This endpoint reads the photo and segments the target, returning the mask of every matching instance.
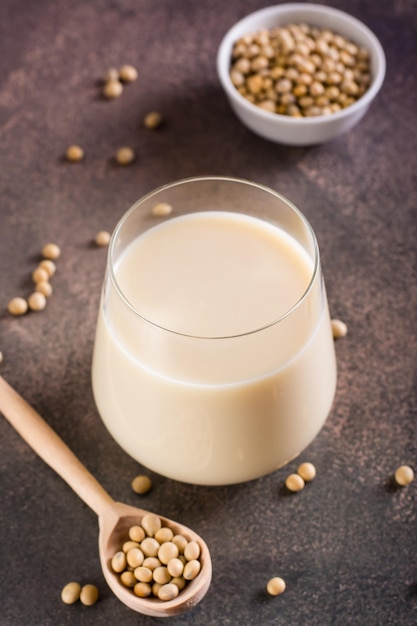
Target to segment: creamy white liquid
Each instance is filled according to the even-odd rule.
[[[302,298],[309,286],[314,268],[310,257],[298,243],[283,231],[260,220],[242,215],[223,212],[207,212],[188,215],[167,221],[134,240],[123,253],[115,268],[116,280],[125,298],[140,315],[126,304],[111,284],[107,286],[98,320],[93,366],[93,388],[98,409],[108,429],[121,446],[136,459],[153,470],[176,479],[199,484],[225,484],[251,479],[272,471],[295,456],[309,444],[323,425],[332,404],[336,380],[335,356],[325,295],[318,281],[291,314],[284,316]]]

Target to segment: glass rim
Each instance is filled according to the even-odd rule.
[[[318,276],[320,265],[320,254],[316,235],[309,221],[301,211],[286,197],[268,186],[241,178],[226,176],[211,175],[213,176],[197,176],[180,179],[160,186],[140,197],[122,216],[117,223],[112,234],[107,255],[107,270],[117,294],[128,308],[145,322],[156,328],[168,333],[192,339],[209,340],[231,339],[253,335],[273,327],[288,317],[299,308],[309,295]],[[219,181],[229,183],[235,183],[254,188],[277,198],[286,204],[297,216],[305,226],[313,244],[314,262],[309,282],[303,293],[298,299],[287,311],[271,321],[259,327],[241,333],[222,335],[199,335],[178,331],[155,322],[143,313],[128,300],[118,282],[115,271],[114,250],[119,233],[131,215],[144,203],[165,190],[188,184],[209,181]]]

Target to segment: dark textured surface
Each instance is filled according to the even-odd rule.
[[[170,619],[171,625],[406,626],[417,624],[417,480],[406,489],[394,489],[391,474],[401,462],[417,466],[417,293],[416,262],[417,6],[414,0],[335,0],[332,4],[364,20],[381,40],[387,55],[387,76],[382,90],[365,119],[350,133],[326,145],[305,149],[285,148],[260,139],[241,126],[228,107],[215,74],[215,54],[222,35],[235,20],[261,6],[254,0],[180,0],[107,0],[60,2],[49,0],[2,0],[0,4],[0,259],[0,349],[5,356],[0,371],[51,424],[115,499],[147,507],[183,521],[202,534],[211,548],[214,572],[212,585],[204,601],[185,616]],[[333,411],[320,436],[301,457],[317,464],[317,480],[296,496],[286,496],[281,485],[295,463],[251,484],[220,488],[204,488],[180,484],[155,475],[153,491],[141,500],[130,489],[130,479],[143,470],[110,439],[95,409],[90,388],[90,364],[95,321],[106,253],[90,244],[99,228],[111,230],[124,211],[139,197],[158,185],[187,176],[212,173],[238,176],[264,183],[283,193],[304,211],[318,235],[332,316],[344,319],[349,327],[348,337],[338,342],[339,385]],[[164,623],[132,612],[113,598],[101,575],[96,544],[96,517],[15,433],[5,420],[0,418],[0,622],[1,626],[131,625]],[[29,276],[43,243],[57,240],[63,251],[53,283],[55,292],[45,311],[14,320],[5,313],[10,297],[30,290]],[[107,68],[127,62],[137,66],[140,78],[116,101],[101,100],[97,81]],[[102,600],[92,608],[62,605],[60,588],[72,579],[98,584]],[[126,169],[110,162],[116,148],[128,144],[138,150],[138,161]],[[155,134],[141,127],[142,115],[155,108],[165,114],[168,124]],[[273,574],[285,577],[288,590],[279,598],[267,598],[263,588]],[[84,145],[86,161],[75,165],[62,162],[63,151],[73,142]]]

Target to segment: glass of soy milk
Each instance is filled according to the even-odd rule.
[[[93,392],[100,415],[112,436],[127,453],[148,468],[171,479],[202,485],[232,484],[254,479],[275,470],[299,454],[318,434],[331,409],[336,385],[336,363],[331,327],[316,238],[309,223],[298,209],[277,192],[249,181],[222,177],[202,177],[178,181],[151,192],[131,207],[118,223],[111,240],[97,326],[92,369]],[[154,208],[162,203],[173,209],[165,218]]]

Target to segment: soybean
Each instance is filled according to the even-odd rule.
[[[46,271],[48,275],[49,279],[53,277],[56,271],[56,266],[54,262],[49,259],[45,259],[40,262],[38,267]]]
[[[184,553],[185,558],[189,561],[198,559],[200,555],[200,547],[197,541],[191,541],[185,546]]]
[[[141,548],[143,552],[146,557],[157,557],[160,545],[157,540],[150,536],[147,536],[141,543]]]
[[[331,322],[332,331],[333,335],[333,338],[336,339],[342,338],[346,336],[348,331],[347,326],[344,322],[338,319],[332,319]]]
[[[138,582],[134,585],[133,590],[135,595],[142,598],[147,597],[152,594],[152,587],[146,582]]]
[[[122,549],[123,552],[126,553],[131,549],[140,547],[140,543],[136,541],[130,540],[131,541],[127,541],[123,544]]]
[[[148,568],[153,571],[153,570],[162,565],[158,558],[156,557],[146,557],[143,563],[143,566]]]
[[[70,582],[64,586],[61,592],[61,597],[62,601],[66,604],[72,604],[79,600],[81,591],[81,585],[77,582]]]
[[[54,260],[58,258],[60,256],[61,252],[61,251],[58,245],[54,243],[47,243],[42,249],[42,256],[46,259]]]
[[[167,569],[170,575],[175,578],[180,577],[183,573],[184,567],[184,563],[178,558],[172,558],[168,561],[167,565]]]
[[[49,275],[48,271],[42,267],[38,266],[32,273],[32,279],[35,284],[41,282],[46,282],[48,281],[50,276]]]
[[[121,82],[117,79],[112,78],[106,82],[103,89],[103,95],[108,99],[115,99],[121,96],[123,92],[123,86]]]
[[[178,587],[179,591],[182,591],[186,585],[187,583],[183,576],[176,576],[171,579],[171,583],[176,585]]]
[[[182,535],[175,535],[172,540],[172,542],[176,544],[179,550],[179,554],[183,554],[188,543],[187,539]]]
[[[157,567],[153,572],[153,577],[154,581],[162,585],[167,583],[171,580],[171,576],[168,571],[167,567],[162,565],[162,566]]]
[[[183,573],[183,577],[187,580],[191,580],[195,578],[198,574],[200,572],[201,566],[200,562],[196,559],[187,562],[184,567]]]
[[[148,476],[144,475],[137,475],[132,481],[131,485],[134,492],[138,494],[144,494],[148,492],[152,487],[152,481]]]
[[[155,534],[155,539],[161,544],[168,542],[169,542],[173,539],[174,535],[173,531],[170,528],[166,527],[161,527]],[[175,543],[176,548],[178,552],[178,547],[177,547]]]
[[[74,144],[75,145],[70,145],[67,149],[65,155],[67,160],[71,162],[77,162],[81,161],[84,157],[84,153],[83,149],[79,146]]]
[[[128,565],[134,568],[141,566],[144,560],[145,556],[143,552],[140,548],[134,548],[130,549],[126,554],[126,558]]]
[[[159,112],[153,111],[145,115],[144,122],[145,127],[149,129],[154,130],[158,128],[162,125],[163,121],[163,117],[162,116]]]
[[[178,547],[172,542],[169,541],[162,543],[158,551],[158,558],[162,563],[166,565],[172,559],[178,557],[179,553]]]
[[[136,68],[131,65],[124,65],[120,68],[119,73],[119,79],[124,82],[129,83],[133,82],[137,79],[138,75]]]
[[[135,159],[135,153],[133,149],[127,146],[118,149],[116,153],[115,158],[118,164],[121,165],[128,165],[132,163]]]
[[[297,470],[297,474],[306,482],[308,482],[314,479],[316,475],[316,470],[315,466],[311,463],[307,462],[304,462],[299,466]]]
[[[138,542],[136,547],[139,547],[139,543],[145,538],[145,533],[144,529],[140,526],[138,525],[134,525],[136,526],[132,526],[129,530],[129,536],[130,540],[134,542]]]
[[[267,591],[270,595],[275,596],[279,595],[284,592],[286,588],[286,584],[284,579],[280,577],[272,577],[268,582],[266,587]]]
[[[172,583],[168,583],[161,586],[158,592],[158,598],[161,600],[166,601],[171,600],[177,597],[179,593],[179,589],[178,588],[175,584]]]
[[[28,304],[29,308],[33,311],[40,311],[44,309],[46,305],[46,298],[41,292],[37,291],[34,291],[28,298]]]
[[[148,583],[152,581],[153,579],[153,570],[142,565],[134,569],[134,575],[137,580],[141,582]]]
[[[118,80],[119,76],[119,71],[115,68],[109,68],[105,74],[103,79],[105,83],[111,80]]]
[[[15,297],[10,300],[7,307],[10,314],[15,316],[19,316],[23,315],[27,312],[28,308],[28,303],[24,298],[20,297]]]
[[[86,606],[90,606],[94,605],[97,601],[99,597],[99,592],[96,586],[92,584],[87,584],[82,587],[80,595],[80,602]]]
[[[401,465],[403,466],[398,467],[394,475],[396,483],[401,486],[406,486],[410,484],[414,479],[414,472],[411,467],[406,465]]]
[[[157,531],[161,528],[162,524],[160,518],[156,514],[148,513],[142,519],[141,524],[146,533],[149,537],[154,537]]]
[[[291,474],[285,479],[285,484],[288,490],[292,492],[297,492],[303,489],[305,485],[304,479],[298,474]]]
[[[97,246],[101,247],[105,247],[109,244],[111,237],[110,233],[104,230],[102,230],[98,232],[97,233],[94,240]]]
[[[173,209],[171,205],[165,202],[161,202],[153,206],[152,210],[152,214],[155,216],[159,217],[163,217],[168,215],[171,214]]]
[[[136,584],[138,582],[132,571],[126,570],[125,571],[121,573],[120,578],[121,581],[124,586],[133,588]]]
[[[127,564],[126,555],[123,551],[117,551],[112,558],[111,562],[111,566],[114,572],[120,573],[123,572],[126,568]]]

